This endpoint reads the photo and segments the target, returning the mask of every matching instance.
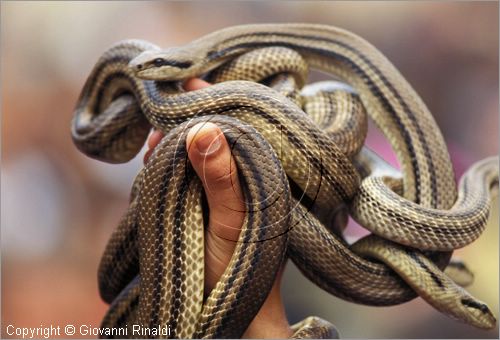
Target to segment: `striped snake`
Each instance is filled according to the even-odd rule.
[[[496,321],[490,310],[442,272],[450,262],[452,250],[473,242],[483,230],[489,213],[489,198],[498,185],[498,160],[494,157],[475,164],[462,178],[457,190],[447,149],[437,124],[423,102],[390,62],[372,45],[350,32],[328,26],[308,24],[268,24],[230,27],[213,33],[180,47],[163,50],[147,41],[129,40],[116,43],[103,54],[88,77],[77,104],[71,132],[77,148],[91,157],[116,164],[133,158],[143,145],[152,126],[166,134],[134,182],[129,207],[107,245],[99,269],[99,286],[102,299],[112,304],[102,323],[103,327],[129,326],[134,323],[152,327],[169,324],[173,337],[240,337],[260,308],[285,257],[290,257],[305,275],[323,289],[343,299],[362,304],[384,306],[402,303],[419,295],[431,305],[450,316],[481,328],[493,328]],[[203,290],[203,196],[200,182],[186,159],[185,139],[190,126],[209,121],[219,124],[233,149],[245,198],[246,215],[235,253],[219,282],[204,300]],[[393,169],[363,145],[367,127],[367,115],[376,123],[395,151],[402,170]],[[295,337],[332,337],[337,333],[331,324],[314,316],[293,327]],[[346,223],[346,211],[373,233],[350,246],[341,236]],[[318,69],[341,81],[304,86],[309,68]],[[184,79],[201,76],[216,84],[196,91],[184,92],[180,84]]]

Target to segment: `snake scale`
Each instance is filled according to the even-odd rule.
[[[287,256],[293,260],[306,277],[331,294],[356,303],[379,306],[396,305],[420,296],[444,314],[481,328],[493,328],[497,321],[487,306],[458,285],[471,282],[456,275],[464,272],[463,264],[449,261],[453,250],[473,242],[482,233],[489,214],[490,197],[498,188],[498,158],[494,157],[478,162],[464,174],[457,189],[447,148],[437,124],[421,99],[396,69],[375,47],[352,33],[330,26],[310,24],[261,24],[230,27],[211,33],[183,46],[164,49],[143,40],[125,40],[110,47],[97,62],[85,84],[76,107],[71,133],[76,146],[88,156],[115,164],[132,159],[142,147],[152,126],[166,134],[133,183],[129,208],[108,243],[99,268],[99,287],[102,298],[111,305],[102,323],[102,327],[130,327],[131,323],[152,327],[169,324],[173,337],[240,338],[264,301],[280,266]],[[245,199],[246,215],[237,246],[229,265],[214,289],[203,299],[203,240],[204,216],[202,187],[186,157],[185,140],[188,130],[197,123],[210,121],[219,125],[231,145]],[[368,117],[373,120],[392,146],[402,169],[392,168],[364,145]],[[334,326],[313,316],[294,326],[294,337],[337,337]],[[373,233],[350,245],[341,237],[349,214]],[[191,92],[182,90],[182,81],[192,77],[203,77],[215,85]],[[304,86],[310,67],[329,74],[337,80]]]

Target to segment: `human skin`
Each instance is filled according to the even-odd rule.
[[[244,218],[244,210],[243,197],[238,178],[238,174],[234,166],[234,160],[231,155],[230,148],[222,132],[217,125],[210,123],[200,123],[191,128],[186,139],[186,144],[190,161],[195,171],[202,181],[210,211],[208,225],[205,231],[205,295],[209,294],[223,273],[229,262],[234,251]],[[287,320],[280,292],[280,285],[283,272],[283,267],[279,273],[268,296],[260,310],[244,333],[242,338],[287,338],[292,335],[292,331]],[[147,162],[155,146],[161,141],[163,134],[155,130],[148,139],[148,149],[143,162]],[[193,78],[184,83],[184,90],[191,91],[210,86],[210,84],[200,79]]]

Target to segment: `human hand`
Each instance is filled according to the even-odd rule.
[[[205,296],[213,289],[228,265],[236,245],[245,215],[245,209],[244,200],[237,173],[229,146],[221,130],[213,123],[200,123],[191,128],[186,139],[188,156],[195,171],[202,181],[210,210],[208,227],[205,231]],[[286,338],[291,336],[292,332],[287,320],[280,294],[280,283],[283,272],[283,267],[279,273],[268,296],[260,310],[243,335],[244,338]],[[145,164],[149,158],[155,146],[161,141],[163,134],[155,130],[148,139],[148,145],[149,149],[144,158]],[[210,86],[210,84],[200,79],[190,79],[183,86],[188,92]]]

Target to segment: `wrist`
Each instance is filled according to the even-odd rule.
[[[280,289],[284,266],[283,266],[277,276],[277,277],[269,294],[261,308],[241,338],[287,338],[291,337],[293,333],[288,322],[284,306],[282,302]]]

